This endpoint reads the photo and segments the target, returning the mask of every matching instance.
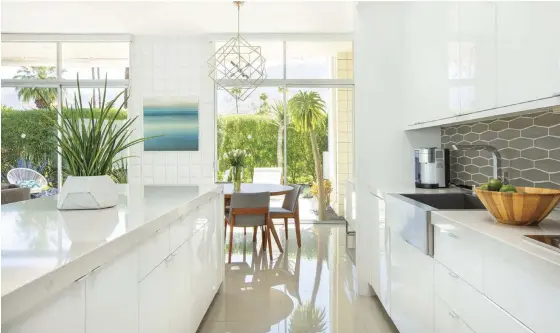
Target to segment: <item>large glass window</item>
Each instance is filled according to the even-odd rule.
[[[218,89],[216,95],[217,125],[217,169],[216,180],[226,182],[231,180],[224,154],[234,149],[245,149],[250,155],[246,161],[243,177],[243,182],[254,182],[256,168],[272,168],[281,169],[282,175],[280,182],[305,185],[300,201],[300,217],[304,220],[314,220],[316,207],[314,203],[312,185],[316,180],[319,167],[332,190],[329,203],[334,207],[341,206],[345,182],[352,177],[352,160],[353,58],[352,41],[305,42],[301,41],[267,42],[254,41],[254,45],[262,46],[268,73],[267,79],[244,101],[238,101],[226,91]],[[305,107],[311,101],[321,111],[313,115],[314,128],[312,133],[300,123],[307,117]],[[273,198],[270,205],[281,205],[281,198]],[[336,213],[341,213],[341,209],[335,209]],[[228,90],[237,88],[232,86]]]
[[[1,144],[2,158],[1,169],[3,182],[14,181],[6,176],[12,168],[30,168],[45,176],[50,187],[37,196],[55,194],[62,177],[61,167],[63,162],[57,156],[56,130],[52,123],[57,120],[56,108],[65,112],[66,107],[76,106],[74,97],[77,93],[76,74],[80,74],[80,80],[89,80],[88,84],[81,87],[81,103],[87,108],[91,102],[94,107],[99,107],[103,94],[105,75],[107,75],[108,85],[106,100],[110,100],[125,90],[117,102],[118,106],[125,100],[128,86],[129,42],[3,42],[1,75],[2,81],[2,140]],[[62,63],[62,68],[58,71],[56,63]]]

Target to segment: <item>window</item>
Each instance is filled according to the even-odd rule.
[[[303,184],[306,188],[300,200],[300,217],[305,220],[313,220],[315,215],[309,188],[316,177],[316,171],[313,151],[314,147],[309,133],[296,127],[292,119],[295,115],[290,108],[290,100],[298,98],[298,94],[316,94],[323,112],[315,121],[319,124],[316,133],[317,149],[322,156],[324,177],[332,182],[331,204],[337,213],[343,213],[338,207],[343,206],[344,188],[345,182],[352,177],[352,150],[353,69],[353,53],[351,41],[313,41],[309,42],[291,41],[276,42],[272,41],[255,41],[250,44],[262,47],[262,53],[266,60],[267,78],[245,101],[238,101],[226,91],[218,89],[216,93],[217,130],[216,165],[216,181],[230,181],[227,162],[223,159],[224,154],[234,149],[246,149],[250,155],[246,160],[243,175],[243,182],[252,182],[254,168],[282,168],[282,182]],[[270,205],[281,205],[281,199],[273,198]],[[216,43],[217,48],[224,44]]]
[[[57,119],[55,108],[64,110],[68,106],[74,106],[77,93],[76,75],[80,74],[80,80],[89,80],[88,85],[81,85],[81,102],[86,106],[91,101],[95,108],[99,105],[104,86],[106,74],[108,83],[106,102],[123,92],[116,104],[117,107],[124,101],[128,87],[129,41],[95,42],[93,36],[77,36],[76,39],[85,39],[93,41],[73,42],[52,41],[44,42],[39,40],[22,42],[2,42],[2,65],[1,69],[2,87],[2,159],[1,169],[3,182],[9,169],[20,167],[26,167],[34,169],[46,177],[51,187],[55,188],[59,186],[62,175],[62,161],[57,155],[56,129],[46,120],[50,117],[53,121]],[[57,63],[62,63],[62,68],[58,70]]]
[[[2,58],[1,79],[8,79],[44,80],[48,79],[56,81],[57,47],[55,43],[36,43],[28,42],[22,43],[6,42],[2,44]]]
[[[288,42],[286,44],[286,74],[288,79],[353,79],[353,56],[352,43],[348,41],[338,42]]]
[[[129,55],[129,47],[128,43],[62,43],[62,62],[63,70],[62,79],[76,80],[77,74],[82,79],[95,79],[104,80],[107,75],[107,80],[114,79],[128,79]]]

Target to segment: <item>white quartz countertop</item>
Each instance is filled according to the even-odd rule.
[[[514,226],[498,223],[489,212],[482,210],[452,211],[438,211],[436,210],[431,213],[443,217],[449,221],[451,227],[455,223],[466,228],[470,229],[504,243],[553,263],[560,265],[560,253],[542,246],[536,244],[524,239],[523,235],[560,235],[560,211],[555,210],[544,220],[536,226]],[[440,219],[434,220],[432,217],[434,224],[441,225]]]
[[[1,206],[1,273],[2,303],[33,292],[33,288],[43,288],[47,286],[54,290],[59,289],[81,277],[146,239],[152,234],[223,190],[219,185],[202,185],[200,186],[145,186],[143,197],[140,191],[119,196],[119,205],[110,209],[82,211],[59,211],[56,207],[56,197],[48,197],[10,204]]]

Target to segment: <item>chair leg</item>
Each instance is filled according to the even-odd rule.
[[[232,254],[233,236],[233,220],[230,226],[229,246],[228,263],[231,263]]]
[[[244,227],[244,235],[245,237],[247,232],[246,231],[246,227]]]
[[[261,226],[262,235],[263,249],[265,252],[266,250],[266,233],[265,226]]]
[[[267,239],[269,250],[269,256],[271,263],[273,259],[272,254],[272,246],[271,235],[272,231],[270,227],[267,227]]]
[[[227,232],[227,220],[228,219],[224,218],[224,241],[225,243]]]
[[[257,235],[258,227],[254,227],[253,230],[253,243],[256,243],[257,241]]]
[[[300,223],[299,210],[296,210],[296,213],[294,217],[295,223],[296,235],[298,248],[301,248],[301,238]]]
[[[284,218],[285,232],[285,237],[287,241],[288,238],[288,218]]]
[[[280,240],[277,233],[271,218],[268,218],[267,225],[268,223],[268,228],[271,229],[272,236],[273,236],[278,247],[280,252],[283,253],[283,250],[281,245]]]

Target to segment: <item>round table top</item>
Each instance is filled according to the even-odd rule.
[[[270,192],[271,197],[272,196],[282,195],[286,194],[293,189],[291,186],[278,184],[267,184],[245,183],[241,183],[241,189],[240,193],[251,193]],[[233,183],[225,183],[224,186],[224,196],[228,197],[232,195],[233,191]]]

